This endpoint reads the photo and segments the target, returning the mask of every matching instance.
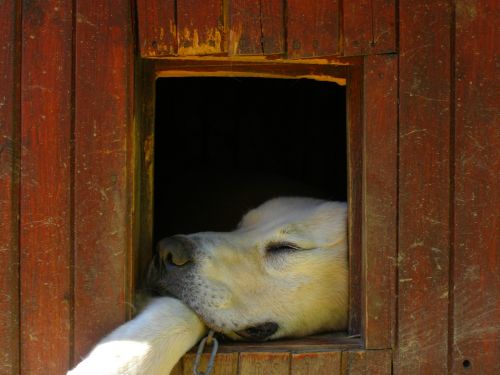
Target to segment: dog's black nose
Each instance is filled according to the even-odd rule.
[[[161,240],[157,246],[157,255],[160,259],[162,263],[168,266],[173,266],[178,267],[183,266],[193,261],[193,251],[194,245],[189,239],[184,236],[180,235],[176,235]]]
[[[154,295],[160,296],[169,295],[171,292],[169,285],[172,277],[178,277],[180,273],[185,272],[194,261],[193,257],[195,245],[190,239],[185,236],[179,235],[166,238],[161,240],[157,245],[157,250],[150,263],[146,276],[145,284],[147,289]]]

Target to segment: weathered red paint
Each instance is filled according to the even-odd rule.
[[[348,56],[382,54],[380,53],[396,52],[396,2],[389,0],[360,0],[356,1],[343,1],[343,55]]]
[[[0,336],[0,373],[8,375],[18,374],[19,368],[19,250],[18,246],[19,194],[19,138],[20,134],[19,113],[19,36],[19,9],[15,2],[6,1],[0,3],[0,34],[0,75],[2,82],[0,86],[0,251],[0,266],[2,270],[0,274]]]
[[[132,184],[129,178],[134,177],[130,161],[132,125],[132,59],[131,16],[129,4],[126,0],[96,3],[83,1],[77,1],[77,13],[80,20],[76,25],[75,108],[75,179],[74,183],[75,205],[74,239],[75,243],[74,266],[74,299],[75,303],[74,318],[74,357],[77,362],[101,336],[125,321],[129,307],[132,280],[131,259],[131,227],[132,221],[131,202]]]
[[[363,239],[362,259],[364,304],[363,313],[363,324],[365,331],[365,344],[368,349],[392,348],[394,335],[395,311],[395,281],[397,234],[397,96],[397,55],[378,55],[365,57],[364,74],[364,118],[363,141],[364,145],[363,188],[363,221],[362,225]]]
[[[424,2],[400,1],[399,114],[399,221],[398,278],[398,346],[396,350],[395,374],[447,374],[448,330],[450,223],[450,108],[451,72],[450,68],[451,48],[450,34],[451,10],[449,2],[443,1]]]
[[[72,293],[71,286],[71,260],[72,238],[71,218],[72,180],[71,140],[72,136],[72,5],[71,1],[22,1],[21,123],[20,228],[20,302],[21,306],[20,329],[21,374],[60,374],[66,371],[70,363]]]
[[[454,286],[453,299],[453,317],[451,372],[455,374],[500,374],[500,292],[499,223],[500,201],[500,126],[498,120],[498,106],[500,102],[500,86],[495,58],[498,53],[498,44],[493,43],[499,30],[496,25],[500,11],[500,3],[496,1],[460,1],[456,2],[455,46],[456,50],[455,75],[456,85],[454,103],[455,127],[454,142],[454,172],[455,182],[453,243],[454,251],[452,282]]]

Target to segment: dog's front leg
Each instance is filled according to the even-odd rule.
[[[134,319],[119,327],[108,336],[103,339],[79,365],[67,374],[70,375],[139,375],[168,374],[184,353],[192,347],[206,332],[206,328],[197,315],[180,301],[170,297],[154,298],[145,309]]]

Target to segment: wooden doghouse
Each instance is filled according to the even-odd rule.
[[[133,315],[134,294],[153,247],[155,99],[155,83],[158,77],[213,77],[307,79],[343,85],[345,92],[347,193],[349,208],[350,312],[349,332],[255,345],[225,345],[217,358],[217,374],[500,374],[500,311],[499,222],[500,128],[498,122],[499,86],[494,64],[498,47],[493,36],[500,12],[498,0],[411,1],[363,0],[340,1],[256,0],[94,0],[0,1],[0,266],[0,374],[62,374],[81,359],[98,339]],[[188,353],[175,369],[175,374],[190,374],[193,355]],[[222,118],[229,112],[223,101],[211,109]]]

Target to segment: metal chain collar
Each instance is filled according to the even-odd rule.
[[[215,332],[212,330],[210,330],[207,336],[200,341],[197,352],[194,364],[193,371],[193,375],[209,375],[213,369],[218,348],[218,342],[214,335]],[[212,345],[212,349],[207,367],[205,371],[198,371],[200,364],[202,355],[206,345]]]

